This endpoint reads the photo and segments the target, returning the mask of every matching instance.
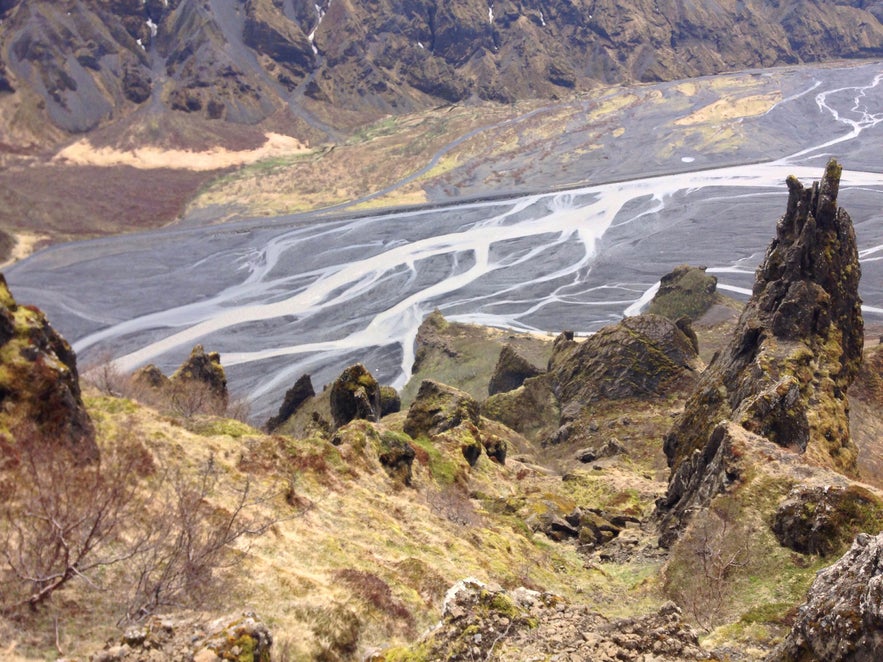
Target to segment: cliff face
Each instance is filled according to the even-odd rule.
[[[833,159],[827,166],[823,180],[806,189],[793,177],[788,180],[789,198],[786,212],[777,225],[777,233],[757,274],[753,294],[740,319],[729,345],[713,359],[665,440],[664,448],[672,474],[668,495],[660,509],[667,527],[663,539],[671,540],[695,500],[700,484],[709,484],[708,474],[723,471],[727,461],[715,459],[720,442],[719,423],[726,420],[806,457],[810,463],[855,475],[857,450],[850,438],[846,391],[859,371],[863,345],[863,327],[858,290],[860,271],[853,227],[848,214],[836,205],[841,169]]]
[[[8,289],[4,278],[0,274],[0,445],[10,444],[13,456],[17,454],[14,448],[17,443],[50,442],[68,448],[79,461],[88,462],[98,458],[94,427],[81,399],[75,355],[69,344],[51,327],[42,312],[34,308],[17,304]],[[10,458],[8,454],[0,451],[0,464]]]
[[[168,0],[72,0],[62,3],[46,0],[6,0],[0,7],[0,103],[5,104],[10,125],[30,123],[24,113],[35,112],[66,132],[84,132],[150,103],[151,111],[172,111],[206,119],[254,124],[293,103],[296,115],[311,100],[362,114],[396,112],[474,97],[505,102],[527,97],[554,97],[569,90],[604,83],[666,80],[744,68],[883,55],[883,11],[878,4],[861,2],[828,4],[799,0],[772,3],[750,0],[730,6],[704,0],[615,2],[611,0],[494,0],[375,0],[249,0],[239,3]],[[314,116],[309,122],[322,129]]]

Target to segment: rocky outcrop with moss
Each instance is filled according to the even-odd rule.
[[[170,378],[170,382],[188,385],[200,385],[206,388],[211,395],[226,404],[228,397],[226,374],[220,360],[220,354],[216,352],[206,353],[202,345],[195,345],[189,356]]]
[[[172,660],[192,660],[196,662],[221,662],[226,659],[238,662],[270,662],[273,639],[269,629],[255,614],[248,612],[237,615],[229,615],[208,621],[197,618],[167,617],[153,616],[142,625],[130,629],[118,640],[107,645],[104,650],[91,657],[94,662],[121,662],[125,661],[158,662]]]
[[[559,596],[520,587],[510,591],[469,578],[456,583],[446,594],[442,622],[412,648],[385,651],[373,659],[388,662],[403,659],[463,660],[556,659],[591,660],[601,662],[624,660],[692,661],[718,659],[699,645],[697,634],[683,622],[679,608],[673,603],[666,603],[656,612],[634,618],[611,620],[581,605],[571,604]]]
[[[17,441],[55,443],[68,449],[81,461],[88,462],[98,459],[98,448],[95,441],[95,429],[82,401],[75,353],[65,339],[54,330],[42,312],[35,307],[18,305],[10,292],[4,277],[0,273],[0,438],[13,445]]]
[[[379,420],[381,413],[381,396],[380,385],[363,364],[356,364],[345,369],[330,387],[330,406],[332,418],[335,426],[339,427],[354,419],[363,419],[371,421]]]
[[[753,292],[728,346],[712,360],[686,404],[683,412],[665,438],[664,448],[671,471],[669,494],[660,509],[668,533],[679,527],[698,486],[726,482],[726,475],[710,478],[707,472],[723,470],[728,461],[711,462],[718,452],[717,429],[721,420],[729,420],[805,457],[808,462],[846,472],[855,472],[857,450],[850,440],[846,391],[858,372],[862,354],[863,328],[858,290],[860,272],[854,232],[848,213],[836,205],[841,169],[834,160],[827,165],[823,179],[807,189],[791,176],[788,180],[789,197],[785,214],[779,221],[776,235],[758,272]]]
[[[558,441],[570,436],[574,423],[580,425],[595,402],[635,398],[651,398],[692,383],[701,364],[691,341],[672,321],[657,315],[641,315],[627,318],[616,324],[605,327],[581,343],[574,342],[572,334],[560,336],[555,342],[547,373],[525,380],[522,386],[512,391],[491,396],[482,406],[482,413],[530,437]]]
[[[692,267],[688,265],[681,265],[661,278],[659,287],[648,308],[648,312],[664,316],[674,321],[684,317],[695,320],[710,308],[715,299],[717,278],[706,273],[706,267]]]
[[[537,376],[543,372],[519,354],[511,345],[507,344],[502,349],[496,366],[490,380],[488,389],[489,395],[511,391],[522,385],[526,379]]]
[[[883,655],[883,643],[879,634],[883,629],[883,534],[875,536],[860,534],[845,555],[832,566],[820,572],[808,592],[806,602],[798,608],[794,624],[785,641],[766,659],[770,662],[798,662],[804,660],[824,660],[828,662],[853,662],[879,660]]]
[[[265,426],[268,432],[272,432],[276,430],[292,416],[304,402],[315,395],[310,375],[305,374],[300,377],[290,389],[286,392],[282,403],[276,416],[270,418],[267,422]]]

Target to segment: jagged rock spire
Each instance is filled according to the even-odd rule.
[[[823,179],[806,189],[794,176],[787,179],[789,196],[785,215],[778,221],[777,232],[757,273],[753,294],[727,347],[712,360],[671,431],[666,435],[664,447],[672,472],[667,495],[658,506],[663,519],[663,542],[672,542],[697,496],[703,473],[712,471],[707,448],[716,438],[712,433],[721,421],[731,421],[786,448],[803,453],[810,462],[847,473],[854,473],[857,451],[849,436],[847,390],[859,370],[863,345],[863,326],[858,288],[860,273],[854,230],[848,213],[836,205],[842,167],[833,159],[827,165]],[[710,482],[722,486],[727,482],[719,476]]]

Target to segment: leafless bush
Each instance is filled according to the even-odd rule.
[[[736,576],[752,562],[750,545],[751,533],[739,520],[739,510],[734,505],[725,502],[697,516],[694,526],[689,529],[680,543],[669,565],[666,587],[669,593],[704,630],[709,631],[725,616],[723,612],[731,597]]]
[[[250,479],[246,478],[239,486],[220,482],[220,473],[210,457],[196,476],[189,476],[178,470],[168,471],[166,479],[169,496],[152,518],[155,524],[148,533],[149,542],[129,565],[133,580],[122,621],[138,620],[164,607],[194,606],[203,602],[213,589],[213,575],[216,571],[231,567],[241,560],[245,550],[238,550],[233,547],[241,539],[260,535],[279,520],[262,512],[261,506],[276,496],[275,492],[256,492]],[[226,501],[227,507],[215,506],[211,502]]]
[[[278,494],[273,490],[257,490],[248,477],[237,483],[220,472],[210,458],[196,473],[177,468],[159,468],[152,454],[126,432],[103,447],[100,461],[83,465],[69,450],[41,437],[30,427],[16,431],[13,454],[0,471],[0,614],[25,618],[49,602],[55,592],[77,581],[108,596],[110,607],[120,615],[119,622],[136,620],[167,606],[197,607],[218,596],[222,571],[238,563],[247,550],[240,542],[261,533],[280,520],[264,504]]]
[[[35,609],[72,580],[78,577],[95,586],[91,575],[96,569],[113,565],[130,559],[141,551],[146,541],[137,535],[126,540],[122,529],[139,507],[136,489],[138,476],[145,462],[144,449],[135,443],[124,441],[107,450],[100,462],[82,465],[68,449],[40,436],[33,427],[25,426],[16,431],[17,466],[7,469],[3,476],[5,497],[0,512],[0,583],[3,587],[0,605],[6,614],[24,607]]]

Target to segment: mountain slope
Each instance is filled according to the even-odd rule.
[[[0,5],[0,142],[14,144],[88,131],[141,110],[153,115],[171,112],[194,118],[250,125],[289,112],[303,123],[298,130],[334,134],[333,126],[350,126],[386,113],[407,111],[474,97],[508,103],[520,98],[551,97],[602,83],[670,80],[736,69],[843,58],[872,57],[883,55],[883,3],[861,0],[825,4],[811,0],[758,1],[669,0],[623,3],[612,0],[561,0],[550,3],[531,0],[459,0],[443,3],[436,0],[320,0],[251,0],[233,5],[217,0],[199,3],[176,0],[69,0],[65,2],[5,0]]]

